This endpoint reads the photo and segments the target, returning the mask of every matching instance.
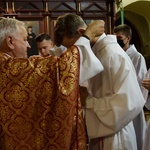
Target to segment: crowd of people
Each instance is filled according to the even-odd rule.
[[[65,14],[57,17],[54,34],[54,40],[46,33],[41,33],[35,37],[36,45],[39,53],[26,58],[26,52],[31,50],[31,46],[28,39],[29,36],[24,23],[16,19],[8,18],[1,18],[0,23],[0,59],[1,63],[0,68],[0,81],[2,86],[0,89],[0,124],[1,128],[0,149],[9,149],[13,144],[13,148],[45,149],[64,150],[86,150],[88,145],[88,150],[146,150],[150,149],[149,141],[150,123],[147,127],[143,109],[144,106],[150,109],[149,99],[150,81],[149,77],[150,72],[146,67],[145,59],[130,42],[132,38],[132,30],[127,24],[121,25],[114,28],[114,34],[105,34],[105,24],[103,20],[97,20],[88,25],[84,21],[79,15],[73,14]],[[7,112],[9,115],[5,118]],[[24,122],[22,126],[19,125]],[[19,139],[21,142],[18,144]]]

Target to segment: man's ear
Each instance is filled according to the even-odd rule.
[[[11,35],[8,35],[6,38],[6,43],[9,48],[13,50],[14,49],[14,45],[13,42],[14,44],[13,37]]]
[[[82,36],[84,34],[85,30],[86,29],[80,28],[78,31],[79,35]]]
[[[52,40],[51,42],[51,46],[53,47],[54,46],[54,42]]]
[[[131,40],[131,37],[130,36],[127,37],[130,43]]]

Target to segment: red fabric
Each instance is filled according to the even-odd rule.
[[[29,59],[9,58],[4,54],[0,53],[0,149],[3,150],[86,150],[86,139],[82,115],[81,105],[79,99],[78,91],[79,75],[79,50],[75,47],[71,47],[69,50],[62,54],[61,58],[50,56],[46,58],[37,57],[33,57]]]

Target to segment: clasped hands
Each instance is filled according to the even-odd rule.
[[[144,79],[142,82],[142,86],[148,90],[150,91],[150,79]]]

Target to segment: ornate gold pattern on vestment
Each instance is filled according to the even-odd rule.
[[[0,54],[0,115],[0,150],[86,150],[86,143],[84,126],[82,116],[82,112],[80,102],[78,97],[79,63],[79,53],[77,47],[72,47],[66,52],[62,54],[60,58],[50,56],[46,58],[37,57],[33,57],[29,59],[21,59],[8,57],[4,54]]]

